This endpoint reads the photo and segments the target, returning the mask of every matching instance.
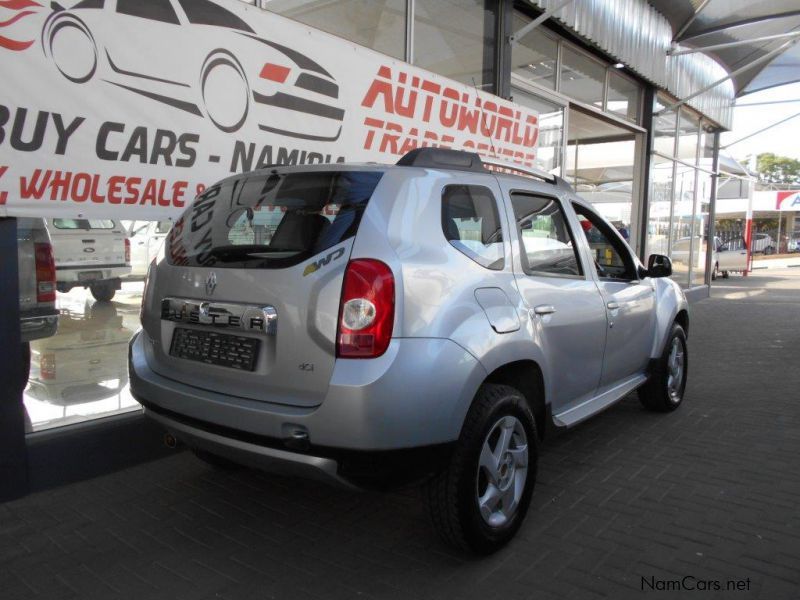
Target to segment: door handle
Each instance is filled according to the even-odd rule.
[[[533,312],[537,315],[546,315],[555,313],[556,311],[555,307],[551,305],[539,305],[533,308]]]
[[[620,303],[615,301],[611,301],[607,303],[607,308],[610,310],[615,310],[620,308]]]

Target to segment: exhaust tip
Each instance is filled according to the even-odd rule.
[[[168,448],[173,449],[177,448],[178,444],[178,440],[170,433],[165,433],[163,439],[164,443]]]

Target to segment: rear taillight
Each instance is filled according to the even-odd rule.
[[[56,269],[51,243],[34,243],[37,296],[37,302],[54,302],[56,298]]]
[[[128,265],[131,261],[131,246],[130,239],[126,238],[124,240],[125,247],[124,254],[124,262]]]
[[[388,347],[392,334],[394,318],[395,290],[394,279],[391,269],[384,263],[371,259],[357,259],[349,262],[345,272],[342,295],[340,303],[336,353],[338,358],[373,358],[382,355]]]
[[[40,358],[40,378],[43,380],[51,380],[56,378],[56,359],[54,353],[43,353]]]

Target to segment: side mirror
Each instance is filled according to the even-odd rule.
[[[672,275],[672,263],[670,258],[664,255],[654,254],[649,256],[648,263],[647,276],[655,278],[668,277]]]

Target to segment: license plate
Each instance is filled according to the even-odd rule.
[[[102,279],[102,271],[89,271],[85,272],[79,272],[78,276],[78,280],[82,282],[94,281]]]
[[[252,338],[210,331],[205,331],[183,328],[175,328],[170,347],[170,355],[179,358],[246,371],[254,371],[258,354],[260,340]]]

